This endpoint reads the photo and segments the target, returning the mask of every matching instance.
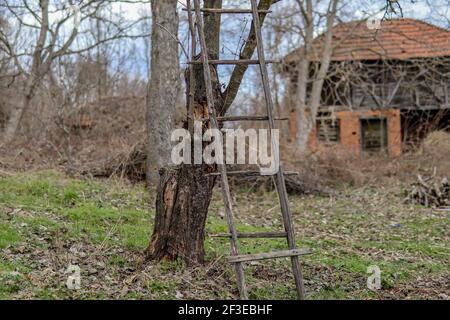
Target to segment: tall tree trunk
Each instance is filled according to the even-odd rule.
[[[43,54],[48,36],[49,24],[49,0],[41,0],[39,3],[42,14],[39,35],[33,54],[30,73],[26,81],[24,90],[22,103],[14,109],[8,121],[5,131],[3,142],[6,143],[10,143],[15,137],[25,113],[30,106],[37,87],[42,79],[49,70],[51,62],[51,54],[49,54],[46,61],[44,61]]]
[[[174,39],[178,33],[179,19],[177,11],[178,0],[167,0],[163,1],[151,1],[152,11],[152,38],[151,61],[151,76],[148,89],[147,102],[147,130],[148,134],[147,167],[147,181],[149,185],[153,186],[157,185],[159,177],[159,170],[165,166],[170,164],[171,156],[171,134],[175,127],[175,121],[177,94],[179,89],[179,64],[178,43]]]
[[[303,154],[307,149],[310,131],[311,131],[310,114],[307,103],[307,96],[308,78],[310,63],[306,55],[300,62],[298,68],[297,90],[296,99],[297,105],[295,106],[297,110],[297,117],[294,118],[296,126],[291,126],[291,128],[295,128],[295,134],[297,145],[298,151]]]
[[[38,80],[37,76],[32,73],[27,81],[25,86],[24,93],[21,104],[17,105],[12,111],[7,123],[5,127],[5,130],[3,138],[3,142],[7,144],[13,141],[19,129],[22,120],[25,113],[31,105],[32,100],[38,85]]]
[[[160,182],[157,190],[156,213],[154,231],[146,254],[150,259],[161,260],[171,260],[182,259],[189,265],[195,265],[204,262],[204,232],[208,210],[216,178],[209,175],[217,170],[216,165],[194,165],[184,164],[177,167],[167,167],[160,170]],[[201,64],[192,68],[195,87],[193,113],[195,120],[199,120],[208,116],[208,107],[206,100],[204,85],[203,69]],[[215,91],[215,105],[218,110],[222,110],[223,101],[215,68],[211,68]],[[188,70],[186,74],[187,90],[187,102],[189,97],[190,87],[189,80],[191,78]],[[205,122],[203,132],[211,126]]]

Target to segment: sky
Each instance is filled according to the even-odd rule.
[[[450,0],[398,0],[401,5],[404,17],[425,20],[445,28],[449,28],[450,14]],[[384,7],[387,0],[353,0],[348,2],[344,9],[347,14],[344,18],[345,20],[364,19],[371,17],[381,18],[384,14]],[[239,46],[239,35],[245,24],[247,31],[250,24],[248,20],[244,21],[241,15],[235,25],[227,24],[224,28],[224,40],[222,46],[224,54],[230,55],[223,57],[228,59],[233,56]],[[128,19],[132,20],[141,17],[143,12],[150,14],[150,7],[148,4],[136,3],[138,4],[122,3],[119,2],[114,5],[116,9],[125,12]],[[241,7],[248,7],[248,0],[225,0],[225,6],[230,7],[235,7],[241,5]],[[283,10],[295,1],[293,0],[283,0],[273,7],[274,14]],[[180,17],[182,21],[186,21],[186,12],[181,11],[181,7],[185,5],[186,0],[180,0]],[[187,36],[182,24],[179,37],[182,41],[187,41]],[[298,45],[290,42],[287,51],[291,50]],[[318,28],[317,33],[319,34],[325,30]],[[326,3],[329,1],[320,0],[319,2]],[[223,20],[230,19],[230,15]],[[288,52],[282,52],[283,55]],[[397,18],[401,16],[396,15]]]
[[[450,4],[448,0],[399,0],[402,6],[404,16],[410,18],[431,20],[434,20],[439,23],[442,27],[449,27],[443,18],[444,16],[448,20],[450,20]],[[356,0],[351,2],[356,9],[354,12],[355,16],[361,19],[366,18],[379,11],[384,6],[385,2],[384,0]],[[136,3],[137,4],[127,3],[119,3],[119,2],[113,5],[118,10],[123,10],[127,13],[127,17],[130,19],[138,18],[143,10],[149,12],[150,10],[148,4]],[[184,0],[180,0],[180,6],[185,5],[186,1]],[[231,0],[229,6],[235,6]],[[285,2],[290,2],[293,0],[282,0]],[[431,4],[434,8],[434,10],[428,5]],[[443,17],[439,17],[440,14]]]

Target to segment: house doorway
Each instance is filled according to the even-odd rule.
[[[361,119],[361,136],[362,140],[361,142],[363,151],[371,153],[378,153],[383,152],[387,153],[388,147],[388,141],[387,118],[369,118],[367,119]]]

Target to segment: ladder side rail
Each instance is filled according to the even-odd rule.
[[[211,121],[214,128],[219,129],[214,102],[212,83],[208,53],[204,29],[203,18],[201,14],[200,0],[194,0],[194,6],[196,15],[197,29],[201,47],[206,93]],[[221,174],[222,184],[222,190],[224,201],[227,219],[231,235],[231,247],[232,255],[238,255],[239,253],[237,242],[238,241],[237,232],[234,222],[234,218],[229,184],[228,180],[226,167],[225,164],[218,164],[219,170]],[[248,299],[247,288],[246,289],[245,277],[242,263],[236,263],[235,266],[241,299],[246,300]]]
[[[193,138],[194,134],[194,106],[195,84],[194,67],[191,63],[188,68],[189,68],[189,80],[188,115],[188,130]],[[193,61],[196,55],[197,43],[197,39],[195,29],[195,23],[193,20],[193,16],[192,5],[191,0],[187,0],[186,4],[187,8],[189,33],[190,33],[191,37],[190,60]]]
[[[262,40],[262,36],[261,27],[257,4],[256,0],[250,0],[253,14],[253,20],[255,31],[257,45],[258,57],[260,61],[260,69],[269,120],[269,125],[271,130],[275,130],[275,123],[273,111],[274,107],[272,96],[270,89],[268,72]],[[283,169],[280,163],[280,165],[276,180],[277,190],[279,195],[280,203],[282,211],[285,228],[288,235],[288,245],[291,250],[296,248],[295,232],[293,226],[292,218],[289,206]],[[298,257],[292,257],[291,259],[294,276],[299,299],[305,299],[305,292],[302,274]],[[277,151],[272,138],[272,152],[277,154]]]

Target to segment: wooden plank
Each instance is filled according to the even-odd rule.
[[[203,67],[203,71],[205,83],[207,103],[213,128],[219,129],[214,101],[213,90],[207,46],[204,31],[203,16],[202,18],[201,11],[200,0],[194,0],[194,4],[197,29],[201,47]],[[226,164],[219,164],[218,168],[221,173],[221,184],[227,221],[231,235],[230,243],[231,247],[231,254],[235,256],[239,255],[237,240],[237,231],[234,222],[234,217],[230,189],[227,174]],[[235,267],[241,300],[248,300],[248,296],[244,273],[242,264],[236,262]]]
[[[257,45],[258,57],[260,61],[260,68],[262,81],[267,108],[267,113],[269,117],[269,124],[271,129],[275,129],[274,112],[274,105],[270,87],[269,76],[266,62],[262,36],[260,18],[259,18],[257,2],[256,0],[251,0],[252,13]],[[296,246],[295,234],[288,199],[284,174],[284,171],[280,163],[280,169],[277,175],[276,182],[285,229],[288,234],[288,245],[290,250],[295,250]],[[291,256],[291,260],[298,297],[301,300],[306,299],[306,295],[303,281],[303,277],[299,262],[298,255]]]
[[[242,64],[251,65],[257,65],[260,63],[259,60],[241,59],[243,60],[209,60],[209,64],[214,65],[244,65]],[[202,64],[202,61],[197,61],[196,60],[187,62],[189,64]],[[265,62],[268,63],[277,63],[277,61],[273,60],[269,60]]]
[[[290,257],[297,257],[303,255],[307,255],[312,253],[312,249],[295,249],[291,250],[280,251],[267,253],[252,254],[246,255],[232,256],[227,258],[229,263],[238,263],[254,261],[258,261],[270,259]]]
[[[259,171],[230,171],[226,173],[229,176],[261,176],[261,172]],[[284,175],[289,176],[297,176],[300,174],[297,172],[286,171],[285,170]],[[220,176],[220,173],[210,173],[209,176]],[[264,175],[264,177],[267,177],[267,175]]]
[[[284,232],[262,232],[260,233],[238,233],[237,236],[239,238],[262,239],[269,238],[267,239],[274,238],[286,238],[288,233]],[[211,236],[211,237],[216,238],[231,238],[231,234],[223,233],[222,234],[212,235]]]
[[[226,116],[224,117],[217,117],[217,121],[222,122],[230,122],[249,121],[267,121],[270,119],[266,116]],[[287,121],[290,119],[286,118],[275,118],[276,121]],[[203,121],[208,121],[211,119],[207,118],[204,118],[200,120]]]
[[[236,9],[232,8],[228,9],[224,9],[206,8],[202,8],[200,11],[204,13],[223,14],[252,14],[252,10],[250,9]],[[273,12],[270,10],[259,10],[257,11],[261,14],[267,14]],[[188,11],[187,9],[183,8],[183,11]]]
[[[194,69],[194,65],[189,65],[189,85],[188,108],[188,129],[192,138],[194,135],[194,116],[195,94],[195,82]],[[186,4],[188,13],[188,23],[189,31],[191,38],[190,59],[193,60],[195,59],[197,44],[196,30],[194,23],[192,12],[192,7],[191,0],[187,0]]]

